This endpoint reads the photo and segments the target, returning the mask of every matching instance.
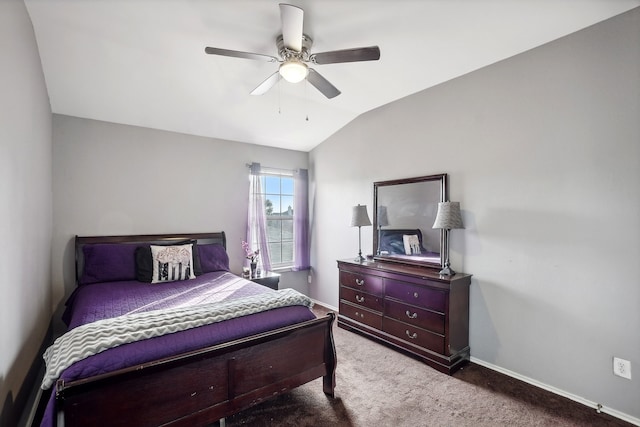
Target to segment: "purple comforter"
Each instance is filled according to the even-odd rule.
[[[134,281],[100,283],[82,286],[76,289],[67,302],[67,308],[63,316],[70,329],[98,320],[132,313],[228,300],[275,291],[227,272],[215,272],[204,274],[192,280],[155,285]],[[232,319],[226,321],[124,345],[110,349],[75,363],[64,371],[60,378],[69,381],[100,374],[240,338],[315,318],[312,312],[305,306],[290,306]],[[55,390],[51,395],[41,426],[55,426]]]

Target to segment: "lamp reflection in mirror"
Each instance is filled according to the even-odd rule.
[[[462,229],[464,228],[461,215],[459,202],[440,202],[438,205],[438,209],[435,221],[432,228],[444,230],[444,243],[443,250],[445,255],[445,259],[443,265],[443,269],[438,273],[441,275],[453,275],[456,273],[450,268],[449,255],[449,233],[451,229]]]
[[[384,226],[388,226],[389,224],[387,212],[387,206],[378,206],[377,213],[378,236],[378,242],[377,255],[380,255],[381,233],[381,228]]]
[[[351,225],[352,227],[357,226],[359,234],[359,246],[358,257],[354,260],[357,262],[364,262],[364,257],[362,256],[361,245],[361,226],[368,226],[372,225],[368,215],[366,205],[362,205],[358,204],[352,208],[352,214]]]

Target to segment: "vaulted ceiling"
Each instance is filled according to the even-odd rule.
[[[306,151],[312,149],[362,113],[551,41],[638,6],[640,0],[293,0],[288,2],[304,9],[304,32],[313,39],[312,53],[374,45],[380,46],[381,57],[379,61],[317,65],[312,66],[343,93],[328,100],[310,84],[281,81],[264,95],[252,96],[250,92],[277,69],[277,63],[204,54],[206,46],[277,56],[276,38],[281,32],[279,1],[269,0],[25,0],[34,28],[53,113],[235,141]]]

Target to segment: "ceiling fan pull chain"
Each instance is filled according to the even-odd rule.
[[[309,121],[308,110],[308,104],[309,106],[308,97],[308,90],[307,92],[308,84],[308,80],[305,79],[305,103],[306,115],[306,119],[307,123]]]

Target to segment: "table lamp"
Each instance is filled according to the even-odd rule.
[[[443,248],[445,255],[445,259],[442,270],[438,274],[448,276],[456,274],[450,267],[449,258],[449,233],[451,229],[462,229],[464,228],[461,215],[459,202],[440,202],[438,205],[438,209],[435,221],[432,228],[444,230],[444,239]]]
[[[361,226],[368,226],[372,225],[369,218],[367,211],[366,205],[359,205],[353,207],[352,212],[351,226],[357,226],[359,233],[359,248],[358,257],[354,260],[358,262],[362,262],[366,259],[362,256],[361,245]]]

